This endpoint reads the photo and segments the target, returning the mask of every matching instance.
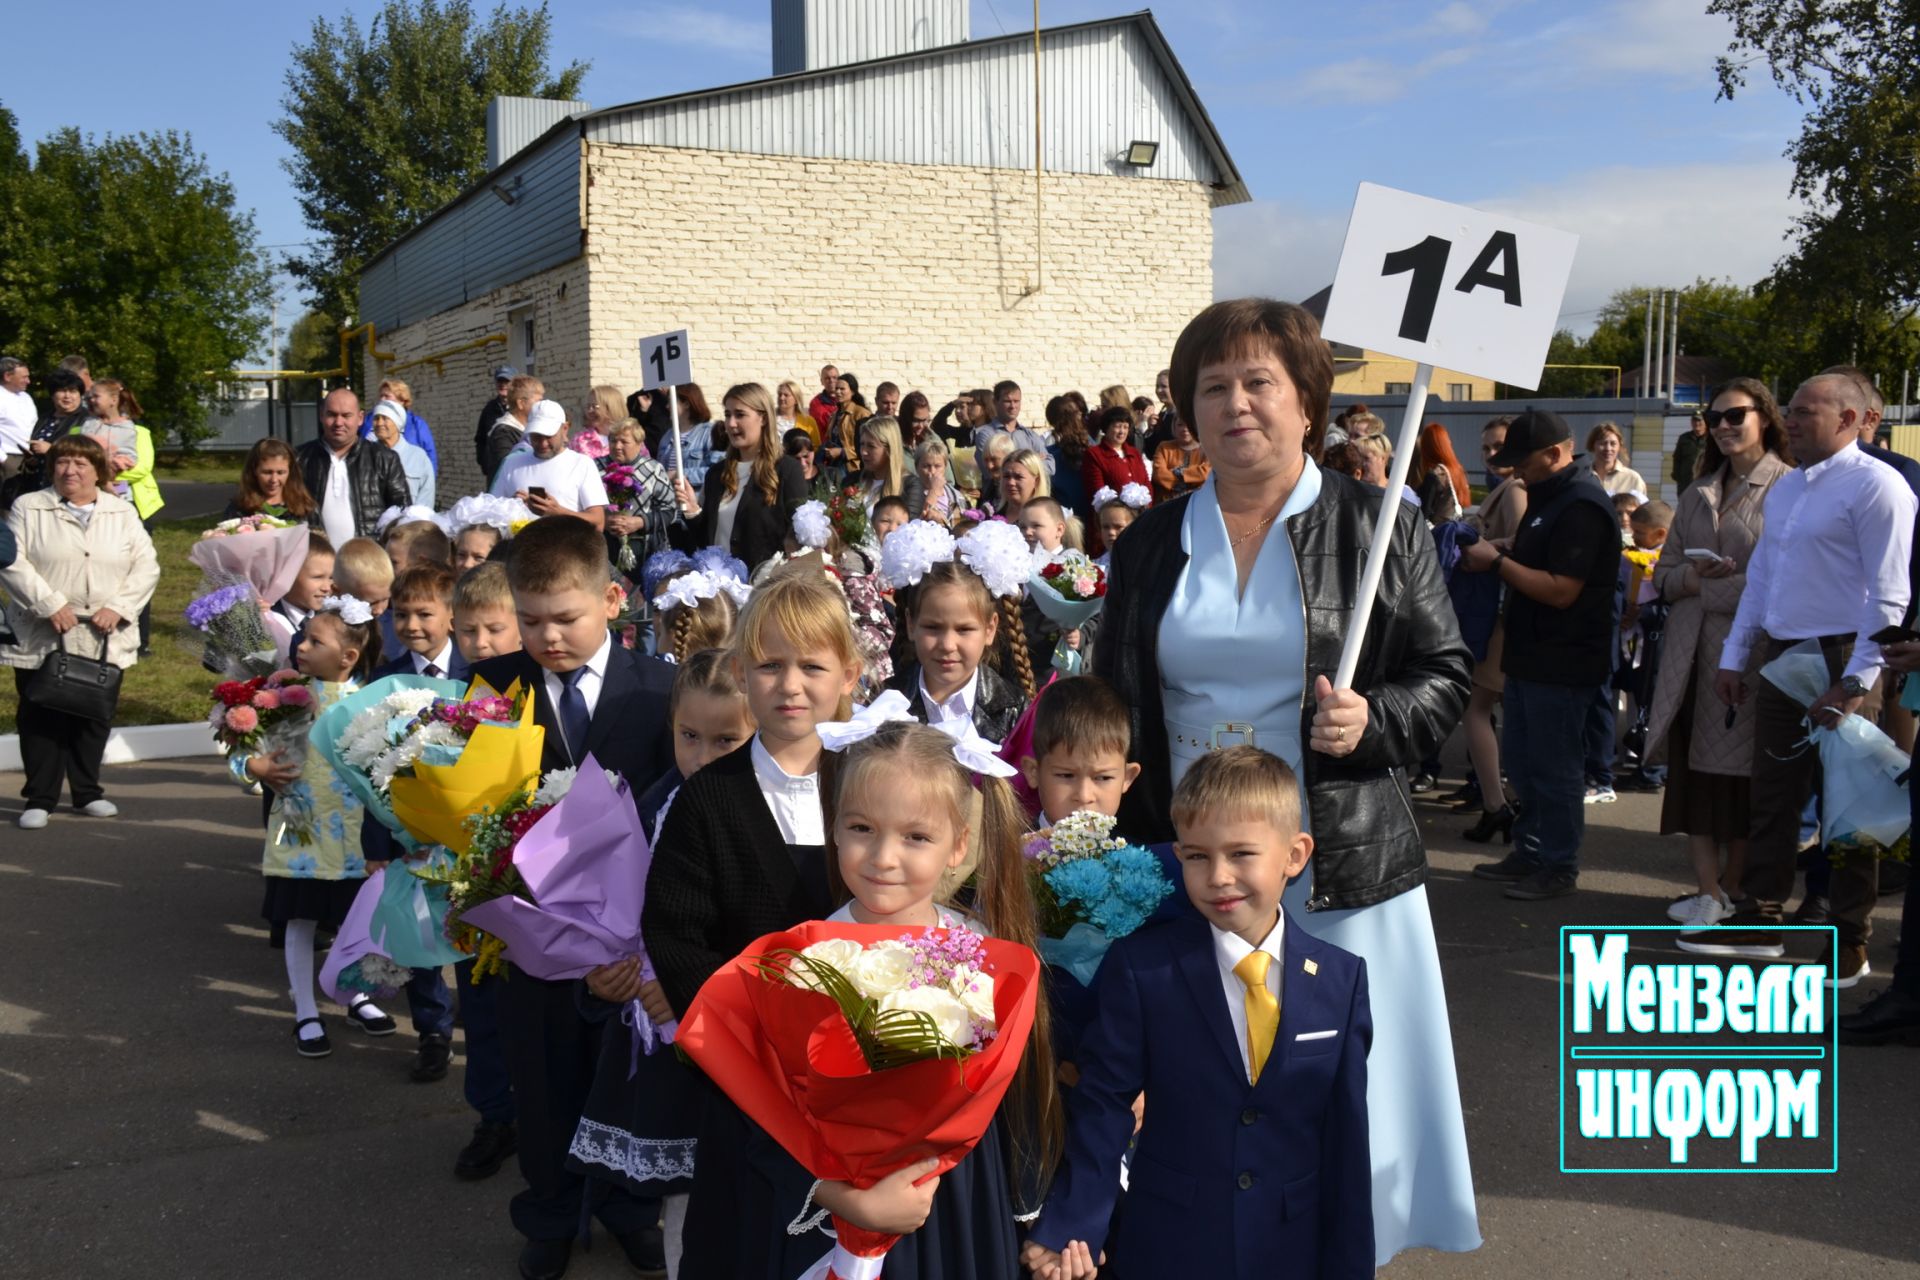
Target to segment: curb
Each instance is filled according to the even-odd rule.
[[[103,757],[104,764],[119,764],[143,761],[220,755],[219,749],[206,722],[193,723],[116,728],[111,731]],[[0,735],[0,772],[17,772],[23,768],[18,735]]]

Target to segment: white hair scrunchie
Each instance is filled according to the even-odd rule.
[[[1013,525],[998,521],[988,521],[975,527],[957,540],[956,549],[959,558],[985,582],[990,592],[997,597],[1019,597],[1033,571],[1032,553],[1023,534]]]

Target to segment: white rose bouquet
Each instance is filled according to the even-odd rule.
[[[762,958],[763,973],[793,985],[828,995],[839,1005],[870,1067],[879,1070],[931,1057],[963,1058],[981,1049],[995,1035],[994,986],[982,940],[966,930],[930,929],[864,945],[846,938],[828,938],[796,952],[776,952]]]

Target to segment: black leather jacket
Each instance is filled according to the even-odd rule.
[[[356,537],[374,537],[379,516],[389,507],[405,507],[411,503],[410,489],[398,453],[377,442],[357,439],[346,455]],[[330,465],[330,452],[324,440],[314,439],[296,446],[295,453],[304,481],[317,506],[308,523],[315,528],[323,528],[320,506],[324,502]]]
[[[1323,470],[1321,494],[1313,505],[1284,522],[1300,569],[1305,607],[1307,688],[1317,675],[1334,676],[1381,500],[1395,501],[1400,509],[1353,686],[1368,699],[1368,724],[1355,752],[1339,761],[1306,749],[1303,762],[1314,845],[1312,911],[1359,908],[1383,901],[1425,883],[1426,855],[1399,773],[1435,752],[1459,720],[1468,695],[1471,662],[1440,574],[1430,533],[1418,509],[1342,475]],[[1188,557],[1180,544],[1187,497],[1154,506],[1115,546],[1094,671],[1113,685],[1133,712],[1133,754],[1144,774],[1123,800],[1121,830],[1138,842],[1171,840],[1171,769],[1157,656],[1160,624]],[[1303,699],[1301,742],[1309,742],[1313,703]]]

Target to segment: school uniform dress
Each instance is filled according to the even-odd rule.
[[[974,680],[943,701],[932,698],[926,690],[918,661],[910,661],[887,683],[886,688],[898,691],[908,697],[908,713],[922,722],[937,725],[951,719],[970,718],[979,737],[998,744],[1003,743],[1013,731],[1027,705],[1019,689],[983,662],[978,668]]]
[[[1052,1250],[1078,1239],[1110,1257],[1101,1274],[1127,1279],[1172,1276],[1265,1280],[1269,1277],[1364,1277],[1374,1273],[1375,1242],[1369,1199],[1368,1050],[1374,1034],[1364,962],[1300,928],[1297,918],[1285,913],[1260,948],[1271,956],[1265,984],[1279,1004],[1278,1028],[1257,1081],[1250,1067],[1245,988],[1233,966],[1257,948],[1193,915],[1116,941],[1102,968],[1098,1014],[1083,1044],[1079,1086],[1070,1094],[1067,1151],[1030,1238]],[[1133,1143],[1125,1208],[1109,1240],[1109,1220],[1119,1189],[1116,1175],[1133,1129],[1132,1100],[1146,1091],[1145,1121]]]
[[[367,874],[360,844],[364,807],[334,769],[318,753],[306,752],[298,778],[271,799],[261,869],[266,882],[261,914],[270,923],[270,946],[283,948],[287,922],[311,919],[324,929],[339,928]],[[315,717],[359,687],[354,681],[313,683]],[[244,754],[235,752],[228,764],[237,780],[246,781]]]
[[[789,776],[756,737],[702,769],[684,783],[665,814],[648,881],[642,933],[671,1008],[683,1014],[706,979],[763,935],[827,916],[832,909],[825,864],[825,835],[817,775]],[[696,1165],[685,1226],[680,1280],[724,1280],[777,1275],[787,1259],[799,1261],[783,1278],[790,1280],[825,1252],[788,1254],[784,1226],[800,1208],[812,1181],[802,1175],[797,1190],[765,1172],[780,1169],[780,1148],[703,1075]]]
[[[513,1198],[510,1211],[515,1228],[530,1240],[560,1240],[576,1235],[588,1206],[609,1231],[622,1235],[658,1224],[658,1199],[637,1197],[620,1184],[594,1188],[590,1201],[585,1178],[569,1165],[570,1151],[598,1064],[602,1029],[582,1017],[575,998],[575,983],[538,980],[511,963],[504,980],[487,980],[474,989],[497,983],[499,1022],[518,1125],[518,1161],[527,1186]],[[503,693],[516,678],[532,690],[536,720],[545,730],[541,772],[580,765],[590,753],[599,766],[616,771],[638,794],[672,765],[668,709],[671,667],[613,644],[610,633],[572,681],[547,672],[522,650],[475,664],[471,673]],[[571,686],[584,702],[587,726],[577,741],[569,738],[557,709]]]
[[[1480,1239],[1444,988],[1424,883],[1362,909],[1308,911],[1314,876],[1312,865],[1283,895],[1300,928],[1367,961],[1376,1033],[1367,1075],[1373,1158],[1374,1236],[1381,1266],[1402,1249],[1423,1245],[1457,1252],[1479,1247]],[[1243,594],[1238,591],[1234,558],[1211,479],[1191,496],[1179,535],[1189,556],[1161,622],[1159,655],[1173,784],[1207,751],[1211,726],[1225,721],[1252,725],[1255,743],[1302,771],[1301,733],[1306,663],[1302,582],[1285,527],[1287,518],[1312,506],[1320,494],[1321,476],[1311,462],[1271,527]],[[1303,796],[1302,823],[1311,818]]]

